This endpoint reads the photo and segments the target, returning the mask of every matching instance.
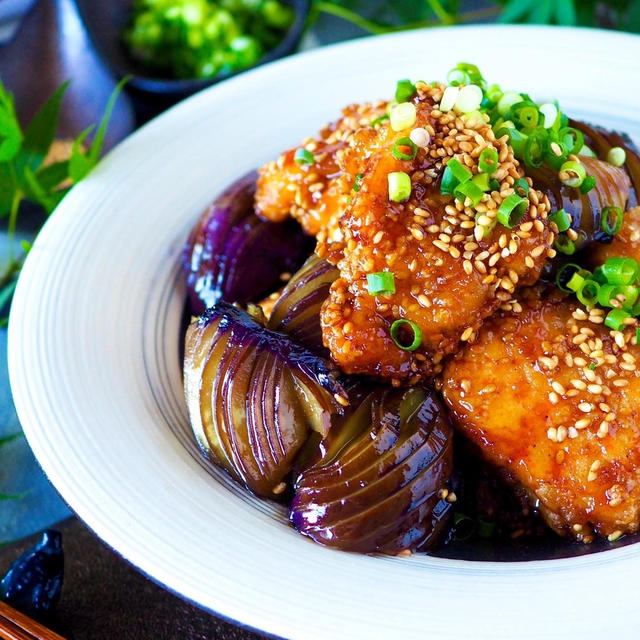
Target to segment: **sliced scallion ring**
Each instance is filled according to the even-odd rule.
[[[559,232],[564,232],[568,230],[571,225],[571,221],[568,214],[566,213],[564,209],[561,209],[552,213],[548,217],[549,221],[555,224]]]
[[[407,319],[398,319],[391,324],[390,331],[390,335],[395,344],[402,350],[411,351],[418,349],[422,341],[422,333],[417,324]],[[406,329],[404,328],[410,328],[413,334],[413,339],[409,345],[403,344],[400,340],[400,333]]]
[[[632,258],[622,257],[613,257],[608,259],[602,266],[602,272],[609,284],[625,285],[629,285],[636,282],[640,273],[640,266],[637,261]]]
[[[410,176],[404,172],[392,172],[388,174],[388,191],[389,199],[394,202],[402,202],[408,199],[411,195],[411,191],[412,189]]]
[[[569,288],[568,284],[571,280],[574,274],[578,274],[584,278],[591,276],[590,272],[584,269],[580,265],[573,263],[565,263],[558,271],[555,278],[556,286],[564,292],[570,292],[575,290]]]
[[[558,251],[566,255],[573,255],[576,251],[576,246],[573,240],[570,239],[567,235],[563,233],[558,236],[554,244],[554,248]]]
[[[594,306],[597,300],[600,288],[597,282],[589,279],[584,279],[581,285],[575,293],[579,301],[586,306],[590,307]]]
[[[306,149],[302,148],[298,148],[294,155],[294,159],[295,163],[301,166],[306,165],[310,165],[314,164],[315,160],[314,154]]]
[[[395,142],[392,149],[392,153],[393,157],[399,160],[412,160],[417,156],[418,146],[408,137],[402,137]],[[409,154],[401,149],[405,148],[409,148]]]
[[[514,191],[523,198],[528,197],[529,192],[530,188],[528,183],[525,178],[520,178],[514,182],[513,187]]]
[[[406,102],[413,97],[416,91],[415,85],[408,79],[402,79],[397,82],[396,90],[395,95],[395,100],[399,103]]]
[[[396,292],[394,276],[391,272],[378,272],[371,274],[367,274],[367,287],[370,295],[390,295]]]
[[[606,326],[614,330],[614,331],[618,331],[625,326],[625,322],[627,319],[632,317],[628,312],[622,309],[615,308],[610,311],[606,317],[604,322]]]
[[[454,193],[455,197],[465,205],[467,197],[471,202],[471,206],[474,207],[480,202],[484,194],[482,189],[472,181],[467,181],[460,184],[455,188]]]
[[[602,218],[601,227],[604,232],[610,235],[615,235],[621,230],[623,222],[623,212],[621,208],[616,206],[609,206],[602,209],[601,220]]]
[[[624,165],[626,161],[626,153],[624,149],[620,147],[613,147],[608,151],[606,160],[612,165],[620,167]]]
[[[595,177],[588,174],[582,183],[579,188],[582,194],[586,194],[590,191],[596,186],[597,182]]]
[[[523,218],[528,208],[529,204],[528,199],[523,198],[514,193],[505,198],[498,209],[497,216],[499,222],[504,226],[510,229],[514,228]]]
[[[562,183],[570,187],[576,188],[580,186],[587,176],[585,167],[582,163],[575,161],[565,161],[560,168],[559,177]]]
[[[481,172],[491,175],[497,170],[499,157],[497,150],[491,147],[486,147],[480,154],[478,161],[478,167]]]

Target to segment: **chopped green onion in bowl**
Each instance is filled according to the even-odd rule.
[[[151,70],[179,79],[213,78],[221,74],[234,72],[257,64],[266,52],[274,48],[282,39],[294,20],[294,10],[289,5],[278,0],[220,0],[216,2],[209,0],[135,0],[132,7],[130,23],[123,33],[123,40],[132,58]]]

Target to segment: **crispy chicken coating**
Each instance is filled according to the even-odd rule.
[[[624,215],[622,229],[613,238],[610,244],[595,243],[588,251],[589,260],[594,267],[603,264],[609,257],[630,257],[640,262],[640,206],[629,209]]]
[[[530,187],[526,213],[512,230],[497,222],[497,211],[504,199],[514,193],[514,182],[524,175],[505,137],[496,140],[490,125],[482,118],[464,120],[453,112],[442,113],[438,108],[444,87],[418,83],[418,94],[411,100],[416,108],[416,120],[412,127],[397,133],[385,122],[375,133],[377,140],[368,139],[370,149],[358,188],[338,222],[343,239],[342,252],[320,241],[317,253],[337,264],[341,276],[333,285],[321,315],[324,343],[345,373],[379,376],[401,382],[415,383],[439,372],[443,357],[455,351],[462,341],[472,341],[483,320],[503,305],[509,305],[517,286],[534,284],[547,258],[554,256],[555,233],[547,219],[549,201],[538,191]],[[500,187],[485,195],[475,208],[440,193],[440,181],[445,165],[453,156],[477,175],[479,154],[489,146],[497,151],[500,159],[493,175]],[[415,323],[421,334],[421,344],[415,352],[400,348],[389,334],[393,321],[403,318]],[[412,192],[407,202],[392,202],[389,195],[388,174],[401,171],[411,176]],[[412,160],[397,159],[392,152],[394,145],[417,128],[424,142]],[[366,275],[385,271],[394,274],[395,292],[389,295],[370,295]],[[361,149],[346,148],[341,159],[346,164],[353,154],[362,154]],[[410,345],[413,335],[399,335],[402,346]]]
[[[464,348],[446,364],[442,376],[442,390],[459,430],[479,446],[485,459],[507,471],[527,491],[533,506],[537,506],[550,526],[557,532],[589,543],[596,533],[614,540],[623,534],[637,531],[640,521],[640,424],[637,419],[640,396],[640,375],[635,366],[640,357],[635,324],[620,331],[611,331],[603,324],[604,314],[601,309],[586,310],[557,290],[546,293],[535,287],[523,293],[521,312],[500,312],[484,324],[475,343]]]
[[[340,152],[350,145],[351,136],[362,127],[372,129],[371,122],[385,113],[386,101],[361,105],[351,105],[345,108],[340,119],[324,127],[316,139],[308,138],[300,146],[285,152],[275,161],[268,163],[259,169],[256,197],[256,212],[266,219],[277,222],[291,216],[297,219],[309,235],[316,235],[321,232],[335,232],[337,228],[337,219],[343,210],[357,174],[357,166],[351,174],[344,173],[339,161]],[[299,164],[294,160],[297,149],[305,149],[314,155],[313,164]]]

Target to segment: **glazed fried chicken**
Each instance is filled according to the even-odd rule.
[[[514,182],[525,177],[505,137],[497,140],[485,118],[464,120],[453,112],[443,113],[438,108],[444,87],[417,83],[417,95],[411,100],[416,109],[416,121],[405,130],[396,131],[386,122],[368,139],[369,149],[359,185],[338,223],[342,238],[341,251],[321,241],[316,252],[339,266],[340,277],[333,285],[321,313],[324,343],[345,373],[386,377],[397,384],[431,377],[440,370],[443,357],[455,351],[461,342],[473,340],[483,320],[505,304],[508,309],[517,286],[534,284],[547,258],[554,257],[555,232],[548,220],[549,200],[528,183],[525,214],[512,229],[497,221],[497,212],[504,199],[514,194]],[[441,193],[440,184],[445,165],[453,157],[474,174],[479,173],[478,157],[485,148],[494,148],[499,158],[493,177],[499,182],[494,191],[485,194],[475,207]],[[411,177],[411,196],[398,203],[390,199],[388,175],[400,171]],[[381,272],[393,274],[395,293],[371,295],[366,276]],[[393,154],[394,145],[417,130],[422,143],[413,159],[399,159]],[[362,156],[362,149],[354,145],[345,149],[339,161],[347,165],[353,156]],[[394,340],[390,333],[393,323],[401,318],[414,324],[405,324]],[[419,345],[415,351],[404,349],[417,337]],[[361,141],[361,134],[354,134],[354,141]]]
[[[337,231],[337,219],[344,209],[358,170],[348,173],[344,172],[340,162],[340,154],[349,144],[354,133],[363,127],[373,131],[371,123],[385,113],[386,101],[361,105],[351,105],[345,108],[340,119],[324,127],[316,139],[307,138],[301,146],[285,152],[275,161],[267,163],[259,171],[256,196],[256,212],[267,220],[278,222],[291,216],[298,220],[306,232],[312,236]],[[296,151],[305,149],[314,159],[307,164],[302,158],[296,163]]]
[[[635,363],[640,356],[634,319],[621,331],[611,331],[603,324],[604,312],[594,307],[589,312],[557,290],[551,293],[535,288],[527,290],[511,312],[499,312],[484,324],[475,343],[464,348],[444,366],[442,390],[459,430],[481,448],[484,458],[507,471],[514,480],[525,488],[533,506],[537,506],[550,526],[558,532],[589,543],[596,534],[613,539],[638,530],[640,520],[640,426],[636,414],[640,396],[640,376]]]

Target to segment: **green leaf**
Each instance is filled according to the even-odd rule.
[[[625,24],[625,28],[630,31],[636,32],[640,32],[640,0],[636,0],[630,4]]]
[[[105,112],[97,130],[96,134],[88,154],[92,164],[91,169],[97,164],[103,147],[105,133],[118,97],[126,83],[130,80],[128,75],[118,83],[108,100]]]
[[[50,192],[58,187],[63,182],[69,178],[69,160],[50,164],[38,170],[35,175],[39,183],[45,191]]]
[[[0,110],[0,162],[6,162],[14,158],[20,149],[23,138],[19,123],[12,105],[8,108],[4,105]]]
[[[546,24],[551,22],[553,3],[558,0],[538,0],[528,17],[527,22],[535,24]]]
[[[26,197],[36,203],[41,205],[45,210],[48,215],[54,210],[57,203],[51,196],[51,194],[44,189],[31,169],[28,166],[24,168],[24,184]]]
[[[16,187],[14,180],[9,167],[7,164],[0,164],[0,217],[5,216],[9,213],[14,196]]]
[[[23,150],[25,151],[25,164],[34,171],[40,167],[55,137],[57,131],[61,104],[64,94],[69,85],[69,81],[65,81],[38,111],[31,121],[24,134]]]
[[[88,174],[92,167],[91,161],[87,155],[82,149],[82,144],[87,136],[93,131],[95,125],[91,125],[79,134],[79,135],[73,142],[71,154],[69,161],[69,175],[73,182],[76,183],[83,179]]]
[[[555,19],[558,25],[574,26],[577,20],[575,8],[574,4],[574,0],[556,0],[555,5]]]
[[[524,18],[536,4],[538,0],[510,0],[507,4],[499,17],[498,21],[504,23],[516,22]]]

